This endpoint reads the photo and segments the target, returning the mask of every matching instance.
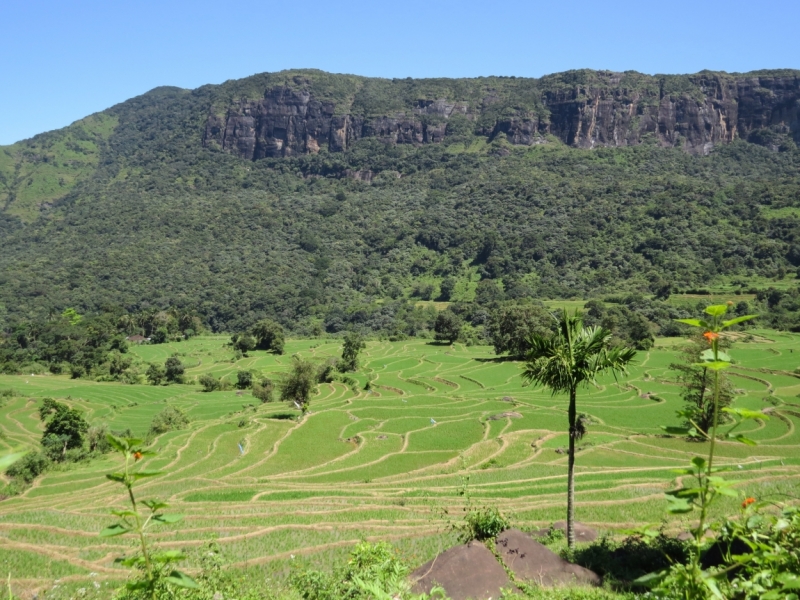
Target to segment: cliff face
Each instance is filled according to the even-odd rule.
[[[678,86],[672,79],[640,76],[637,85],[629,85],[623,74],[595,71],[592,83],[572,85],[541,80],[516,80],[501,99],[493,90],[481,89],[482,97],[465,93],[466,98],[427,98],[408,101],[403,108],[383,115],[365,114],[351,103],[317,100],[312,88],[299,83],[266,89],[263,99],[236,101],[224,115],[209,113],[202,143],[207,146],[215,146],[249,160],[318,152],[322,147],[334,152],[346,150],[355,140],[372,136],[397,145],[438,143],[452,133],[448,126],[454,115],[462,115],[476,133],[492,139],[502,132],[512,144],[527,145],[542,143],[549,134],[574,147],[591,148],[602,146],[625,146],[641,143],[646,136],[653,136],[663,146],[679,147],[690,153],[707,154],[714,146],[742,138],[778,149],[781,140],[800,140],[800,73],[784,76],[703,74],[681,78]]]

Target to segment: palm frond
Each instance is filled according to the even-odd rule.
[[[630,348],[614,348],[610,346],[612,332],[602,327],[583,327],[582,314],[578,310],[574,314],[562,313],[559,320],[557,332],[551,336],[532,335],[529,341],[531,349],[526,358],[527,362],[522,375],[525,383],[549,388],[554,395],[567,392],[581,384],[593,383],[598,375],[609,370],[615,375],[626,372],[626,365],[635,357],[636,351]]]

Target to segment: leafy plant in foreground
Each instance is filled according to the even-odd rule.
[[[144,456],[155,454],[142,447],[142,440],[131,438],[119,438],[109,434],[107,438],[110,446],[125,457],[124,471],[105,475],[108,479],[122,485],[127,491],[130,508],[111,512],[119,518],[118,522],[100,532],[100,537],[111,537],[127,534],[133,534],[139,539],[139,554],[128,558],[117,558],[115,562],[124,566],[138,569],[141,573],[140,577],[126,585],[127,591],[134,593],[133,597],[158,598],[165,587],[172,585],[184,588],[196,588],[197,584],[192,578],[177,570],[171,569],[171,564],[185,559],[184,553],[176,550],[154,551],[147,542],[147,531],[154,525],[176,523],[182,519],[182,515],[163,514],[163,509],[167,508],[167,504],[154,499],[137,502],[133,489],[135,483],[141,479],[157,476],[160,472],[148,471],[135,471],[131,468]],[[145,506],[150,513],[145,515],[140,509],[140,505]]]
[[[701,426],[684,411],[680,416],[689,420],[689,427],[663,427],[668,432],[707,440],[709,444],[708,457],[694,456],[689,467],[678,471],[689,483],[668,493],[667,497],[670,503],[668,511],[674,514],[689,513],[696,509],[701,512],[696,526],[692,531],[693,546],[687,564],[675,564],[669,569],[640,578],[639,583],[659,584],[658,591],[663,594],[674,595],[678,589],[681,597],[688,599],[724,598],[718,582],[733,568],[716,569],[712,568],[704,569],[701,560],[709,510],[712,504],[721,496],[739,496],[738,492],[732,488],[732,482],[727,481],[718,474],[727,467],[714,467],[715,450],[718,438],[731,439],[753,446],[755,442],[734,431],[746,420],[756,419],[765,420],[769,418],[763,413],[744,409],[722,408],[726,413],[739,418],[721,437],[718,432],[720,405],[720,372],[731,366],[731,357],[720,348],[720,333],[731,326],[753,319],[757,315],[744,315],[728,320],[722,320],[728,311],[729,305],[713,305],[704,309],[708,319],[682,319],[678,322],[705,330],[703,336],[711,347],[700,354],[701,362],[694,366],[712,372],[713,396],[713,410],[710,430]]]

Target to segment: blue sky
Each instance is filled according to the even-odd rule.
[[[800,68],[800,0],[704,0],[663,2],[575,0],[564,2],[526,0],[395,2],[338,1],[332,0],[222,2],[165,0],[126,2],[86,0],[1,0],[0,11],[0,145],[60,127],[163,84],[190,88],[262,72],[306,67],[371,76],[406,77],[510,75],[534,77],[575,68],[635,70],[647,73],[690,73],[705,69],[739,72],[767,68]]]

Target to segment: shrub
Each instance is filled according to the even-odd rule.
[[[238,371],[237,376],[237,380],[236,385],[237,389],[244,390],[252,387],[253,383],[253,374],[249,371],[244,370],[242,371]]]
[[[37,451],[33,451],[26,454],[7,469],[6,474],[13,479],[18,480],[26,484],[30,484],[34,479],[47,470],[51,462],[44,453]]]
[[[105,423],[100,425],[92,426],[87,430],[86,438],[90,453],[91,452],[106,453],[110,451],[111,449],[107,439],[108,432],[108,427]]]
[[[481,541],[495,538],[501,532],[510,527],[510,521],[499,512],[499,510],[493,507],[482,507],[484,508],[474,509],[467,513],[462,524],[456,528],[460,531],[460,540],[465,543],[473,540],[477,540]]]
[[[199,382],[202,387],[204,392],[211,392],[219,390],[222,388],[222,381],[209,374],[204,374],[199,377]]]
[[[184,428],[189,424],[189,420],[183,411],[175,407],[168,406],[154,417],[149,430],[150,434],[160,434],[175,430],[179,430]]]
[[[337,374],[337,370],[342,372],[347,368],[341,364],[343,362],[333,360],[325,363],[318,368],[316,379],[318,383],[330,383],[335,380]]]
[[[263,403],[273,402],[274,383],[270,380],[265,378],[258,383],[253,384],[252,395],[258,399]]]
[[[346,565],[339,567],[330,573],[311,570],[294,572],[290,578],[290,582],[304,600],[363,600],[401,598],[422,600],[431,596],[410,594],[409,569],[399,558],[393,547],[385,542],[372,543],[362,540],[351,552]],[[432,596],[443,598],[443,589],[435,588]]]

